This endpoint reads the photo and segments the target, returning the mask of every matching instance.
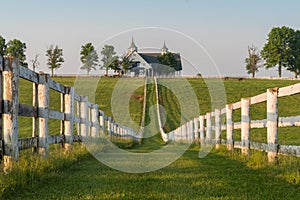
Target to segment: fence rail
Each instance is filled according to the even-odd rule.
[[[19,151],[27,149],[33,148],[43,155],[47,155],[49,150],[49,145],[62,143],[67,151],[72,146],[73,142],[84,142],[87,137],[97,137],[100,129],[106,132],[111,137],[116,137],[120,139],[124,139],[131,138],[140,142],[142,132],[137,133],[133,130],[127,127],[122,126],[113,121],[111,117],[106,116],[104,112],[99,109],[97,104],[90,103],[87,97],[76,94],[73,87],[66,86],[52,80],[48,74],[34,72],[27,68],[20,66],[17,60],[12,57],[7,56],[3,58],[0,56],[0,102],[0,134],[0,154],[4,162],[4,170],[11,169],[13,161],[18,160],[19,155]],[[33,101],[32,105],[19,104],[19,77],[33,83]],[[32,137],[26,138],[18,138],[18,116],[33,117],[32,127],[33,127]],[[50,89],[54,90],[61,94],[61,110],[53,110],[49,108],[49,97]],[[49,119],[53,119],[61,121],[60,128],[60,133],[57,135],[49,135]],[[74,133],[74,124],[77,128],[77,133]],[[144,125],[144,120],[141,121]]]
[[[165,133],[161,127],[161,134],[164,141],[166,142],[171,140],[176,141],[186,141],[190,142],[194,140],[198,140],[203,144],[207,143],[226,144],[229,150],[236,148],[241,148],[244,154],[248,154],[249,149],[253,149],[262,150],[268,152],[268,158],[270,162],[275,161],[278,153],[300,157],[300,146],[286,145],[282,145],[278,144],[278,127],[300,126],[300,116],[278,117],[278,98],[292,95],[300,93],[300,83],[285,87],[268,89],[267,92],[248,98],[242,98],[241,101],[226,105],[226,107],[209,112],[193,119],[187,122],[169,133]],[[250,110],[251,106],[263,102],[267,102],[267,119],[259,120],[250,120]],[[250,128],[267,128],[267,144],[258,142],[250,141]],[[239,109],[241,110],[241,122],[233,122],[234,111]],[[238,129],[241,129],[241,141],[236,141],[234,137],[234,130]],[[222,139],[221,135],[222,131],[226,131],[226,140]],[[225,124],[221,124],[221,117],[225,118]],[[156,97],[158,102],[158,90],[156,89]],[[158,118],[160,121],[159,106],[158,108]],[[157,80],[155,79],[156,88],[157,88]]]

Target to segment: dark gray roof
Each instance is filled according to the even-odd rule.
[[[144,60],[150,64],[159,63],[157,57],[161,55],[161,53],[139,53],[139,54]],[[178,71],[182,70],[182,65],[180,53],[173,53],[174,56],[177,61],[178,65],[176,69],[176,71]]]

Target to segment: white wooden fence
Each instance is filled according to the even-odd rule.
[[[104,112],[99,109],[97,104],[90,103],[87,97],[76,94],[73,87],[65,86],[52,80],[48,74],[40,73],[36,73],[27,68],[23,67],[19,65],[17,59],[7,56],[3,58],[0,57],[0,142],[0,155],[4,162],[4,169],[11,169],[13,161],[18,160],[19,155],[19,151],[26,149],[33,148],[43,155],[47,155],[49,149],[49,145],[61,143],[67,150],[71,147],[73,142],[81,142],[90,137],[98,137],[100,128],[110,136],[122,139],[132,138],[140,143],[142,129],[138,134],[128,127],[121,126],[113,121],[111,117],[106,116]],[[33,105],[19,104],[19,77],[33,83]],[[18,138],[18,116],[33,117],[33,130],[32,137],[28,138]],[[49,109],[49,95],[50,89],[61,93],[61,111]],[[49,119],[61,120],[61,130],[59,134],[55,135],[49,135]],[[77,133],[74,133],[74,124],[77,128]],[[144,120],[141,121],[144,125]]]
[[[221,109],[217,109],[202,116],[197,117],[187,122],[168,134],[164,132],[160,121],[159,121],[162,138],[165,142],[172,140],[175,141],[186,141],[191,142],[195,140],[199,141],[203,144],[207,143],[226,144],[228,149],[231,150],[234,148],[241,148],[244,154],[248,154],[249,149],[253,149],[262,150],[268,152],[268,157],[270,162],[275,161],[278,153],[296,156],[300,157],[300,146],[282,145],[278,144],[278,127],[300,126],[300,116],[280,117],[278,115],[278,98],[281,97],[288,96],[300,93],[300,83],[282,88],[267,89],[267,92],[248,98],[242,98],[241,101],[231,104],[226,105],[226,107]],[[263,102],[267,102],[267,119],[259,120],[250,120],[250,111],[251,105],[257,104]],[[267,128],[267,144],[258,142],[250,141],[250,128]],[[234,111],[240,109],[241,109],[241,122],[234,122],[233,119]],[[235,141],[234,132],[237,128],[241,130],[241,141]],[[226,139],[221,138],[222,131],[226,131]],[[226,124],[221,123],[221,117],[225,118]],[[157,84],[156,86],[156,97],[158,103],[158,95]],[[160,120],[159,111],[159,106],[158,109],[158,119]],[[155,78],[155,85],[157,82]]]

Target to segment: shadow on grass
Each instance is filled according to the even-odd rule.
[[[201,199],[297,199],[300,195],[299,185],[290,183],[279,177],[278,171],[273,167],[258,167],[257,169],[247,166],[247,164],[237,153],[232,154],[223,150],[213,150],[208,156],[203,159],[198,159],[198,146],[193,146],[179,159],[168,167],[154,172],[139,174],[132,174],[121,172],[111,169],[92,158],[88,157],[75,163],[71,166],[43,174],[36,184],[25,186],[20,191],[8,191],[2,196],[6,199],[100,199]]]

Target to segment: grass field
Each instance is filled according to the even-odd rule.
[[[267,88],[282,87],[294,84],[300,81],[276,80],[255,80],[247,79],[244,81],[232,80],[228,81],[224,81],[224,87],[226,91],[226,103],[234,103],[240,101],[241,98],[254,96],[266,92]],[[165,105],[165,109],[168,115],[164,128],[166,132],[169,132],[177,127],[180,123],[180,105],[177,98],[171,90],[163,86],[159,86],[162,95],[160,95],[160,104]],[[214,95],[214,93],[218,93],[219,87],[214,89],[218,91],[209,91],[206,85],[207,80],[198,79],[188,79],[189,82],[194,91],[197,96],[199,108],[199,115],[203,115],[208,112],[212,111],[216,108],[224,108],[226,105],[219,102],[214,103],[220,107],[215,107],[211,101],[210,95]],[[292,116],[296,116],[300,115],[300,106],[297,106],[300,101],[300,94],[279,98],[278,104],[279,108],[278,111],[280,117]],[[300,145],[300,139],[299,135],[300,131],[300,127],[286,127],[282,128],[279,128],[279,144]],[[266,119],[267,115],[266,108],[266,102],[265,102],[251,106],[250,113],[251,120],[259,120]],[[251,129],[250,138],[251,140],[261,142],[266,142],[266,135],[267,131],[264,127],[263,129]],[[168,84],[177,85],[181,84],[175,79],[160,79],[159,82],[168,82]],[[240,122],[241,118],[240,114],[241,110],[239,109],[234,112],[234,122]],[[193,113],[189,113],[189,116],[185,118],[184,122],[198,116]],[[240,141],[240,130],[235,130],[235,139]],[[226,139],[225,131],[223,130],[222,139]],[[219,80],[210,79],[209,82],[219,82]],[[226,123],[224,117],[222,123]]]
[[[279,156],[279,165],[268,165],[265,152],[251,151],[250,156],[246,157],[241,156],[240,149],[230,153],[223,148],[218,150],[214,149],[208,156],[202,159],[198,159],[199,146],[195,144],[190,147],[182,157],[167,167],[154,172],[137,174],[130,174],[114,170],[97,161],[80,144],[76,144],[73,152],[65,155],[58,145],[51,147],[49,158],[45,160],[27,151],[21,152],[21,158],[14,171],[10,175],[0,174],[0,199],[299,199],[300,193],[300,159],[286,156]],[[297,83],[294,81],[258,80],[248,80],[241,82],[231,80],[224,82],[226,90],[228,103],[238,101],[241,97],[250,96],[265,92],[267,88],[284,86]],[[174,129],[180,122],[177,112],[178,108],[178,100],[174,99],[174,94],[167,89],[160,87],[160,103],[165,106],[165,110],[168,114],[165,129],[170,130]],[[118,79],[103,78],[97,86],[97,93],[95,101],[100,103],[100,109],[104,110],[107,114],[111,114],[110,102],[112,90],[117,83]],[[212,110],[207,90],[202,79],[188,79],[189,82],[194,89],[199,103],[199,115]],[[143,140],[143,144],[135,146],[131,151],[137,153],[147,152],[158,149],[164,145],[160,138],[159,133]],[[146,124],[156,127],[157,123],[153,117],[156,113],[152,109],[148,110],[155,102],[154,84],[147,84],[147,103]],[[290,127],[279,130],[279,141],[299,144],[299,128]],[[134,98],[130,98],[129,107],[135,122],[139,124],[141,117],[141,108],[142,102]],[[279,109],[280,116],[299,115],[300,111],[299,106],[286,106]],[[24,83],[20,91],[23,102],[30,104],[30,83]],[[31,119],[22,119],[20,125],[21,132],[20,136],[31,136],[31,131],[27,123],[31,123]],[[254,108],[250,115],[258,119],[265,119],[265,112],[260,112],[266,105],[258,105],[258,108]],[[52,91],[50,101],[52,108],[59,108],[60,96]],[[289,105],[299,102],[299,95],[293,97],[280,100],[279,105]],[[56,81],[73,86],[74,78],[56,78]],[[263,140],[261,130],[251,130],[251,138],[257,134],[258,140]],[[50,125],[51,133],[59,131],[59,123]],[[138,94],[143,94],[143,86],[136,89],[133,93]],[[133,84],[140,85],[144,80],[133,80]],[[171,78],[172,84],[177,84]]]

